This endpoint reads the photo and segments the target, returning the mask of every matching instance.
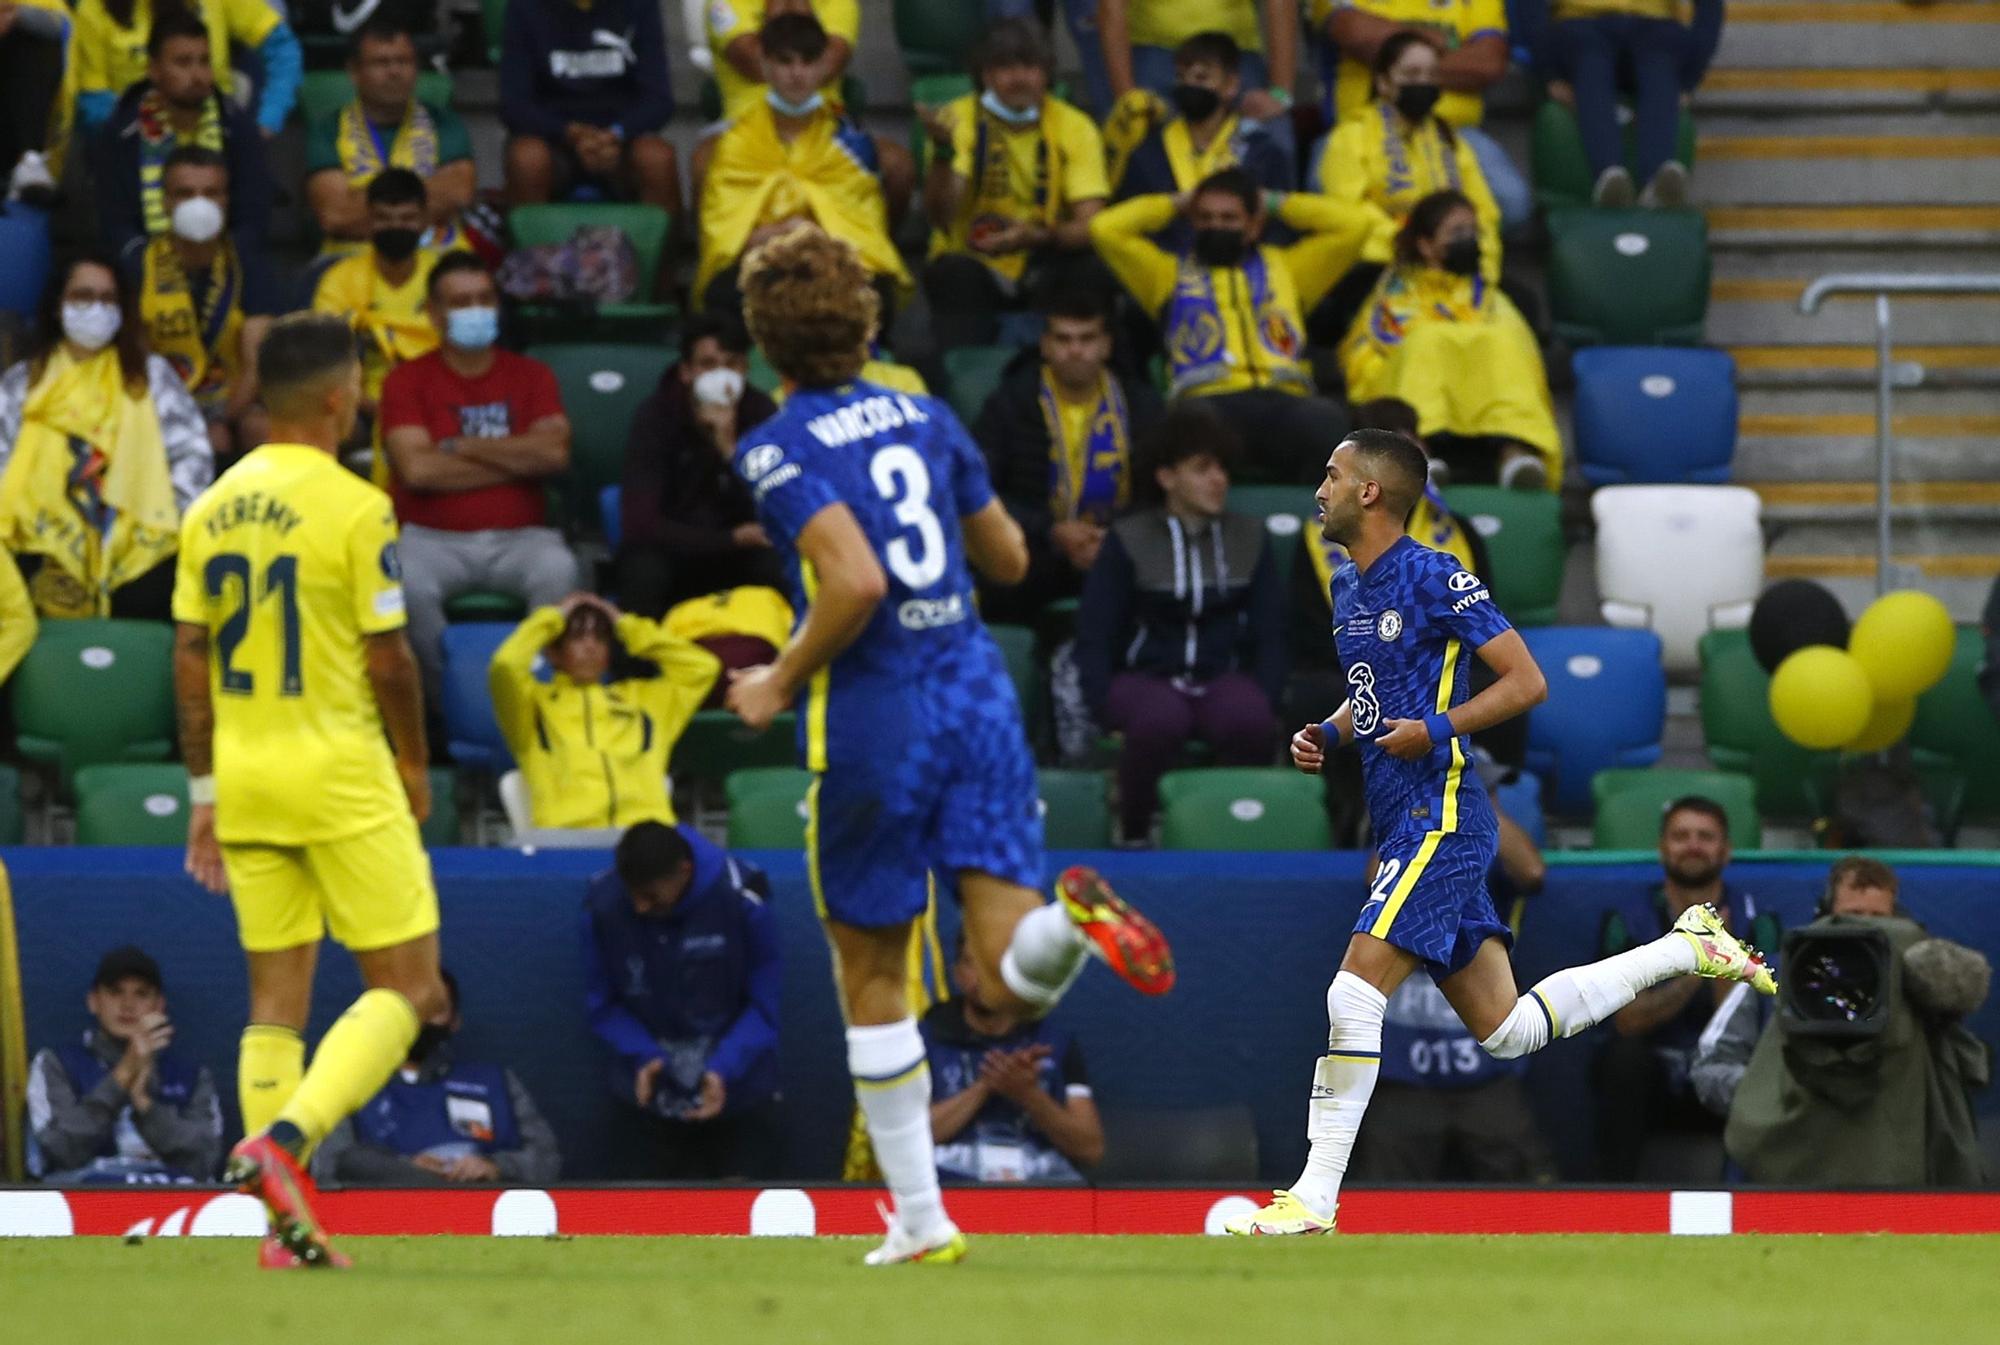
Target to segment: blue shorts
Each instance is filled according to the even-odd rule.
[[[817,776],[809,794],[806,845],[809,876],[821,918],[876,929],[914,920],[926,909],[933,873],[950,885],[960,870],[975,870],[1036,890],[1043,877],[1043,832],[1037,783],[1014,690],[998,653],[973,652],[950,676],[880,688],[833,689],[828,716],[827,768]]]
[[[1426,831],[1385,841],[1379,845],[1380,868],[1353,930],[1381,939],[1422,959],[1435,979],[1443,979],[1467,966],[1487,938],[1499,937],[1511,949],[1512,932],[1498,917],[1486,880],[1498,846],[1495,836]]]

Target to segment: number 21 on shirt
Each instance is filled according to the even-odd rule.
[[[276,619],[281,622],[282,658],[280,696],[296,697],[302,694],[301,630],[298,603],[298,556],[275,557],[266,567],[254,590],[251,560],[241,553],[223,552],[211,557],[204,568],[204,585],[211,601],[227,600],[233,588],[236,605],[216,631],[215,650],[223,693],[249,695],[255,691],[256,674],[236,667],[236,656],[254,621],[271,619],[262,615],[266,604],[276,598]]]
[[[931,478],[923,457],[907,445],[889,445],[874,453],[869,464],[870,477],[882,498],[892,506],[896,521],[906,531],[889,542],[885,550],[885,562],[898,581],[914,592],[929,588],[943,577],[947,563],[945,535],[937,515],[930,505]],[[915,549],[907,531],[915,529]]]

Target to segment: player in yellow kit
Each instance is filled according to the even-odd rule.
[[[341,467],[334,453],[355,426],[363,376],[346,323],[323,315],[297,314],[277,322],[258,353],[258,377],[274,436],[222,476],[184,518],[173,604],[177,629],[174,670],[183,752],[192,780],[187,870],[212,891],[231,895],[249,968],[250,1014],[239,1052],[239,1092],[247,1138],[233,1151],[225,1179],[264,1200],[273,1222],[260,1262],[272,1268],[342,1265],[312,1212],[303,1163],[327,1132],[376,1093],[405,1058],[422,1022],[446,1008],[439,968],[437,898],[417,827],[429,807],[419,672],[405,635],[395,519],[388,496]],[[353,953],[367,988],[324,1037],[305,1071],[303,1038],[319,944],[328,930]]]

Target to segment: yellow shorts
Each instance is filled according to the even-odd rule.
[[[439,929],[438,903],[430,866],[414,818],[406,813],[395,820],[351,836],[300,846],[223,843],[221,848],[243,948],[256,953],[318,942],[330,931],[334,939],[351,950],[366,951],[405,943]]]

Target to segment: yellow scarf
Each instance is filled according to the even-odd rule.
[[[221,153],[225,150],[218,97],[212,96],[204,102],[199,123],[192,140],[182,141],[173,127],[164,101],[156,90],[149,89],[141,98],[137,111],[139,138],[142,209],[148,236],[159,236],[169,231],[170,219],[164,200],[163,183],[165,160],[184,144],[206,148]]]
[[[179,519],[158,418],[143,388],[135,392],[126,385],[115,347],[106,349],[78,363],[60,346],[26,398],[21,432],[0,480],[0,541],[11,551],[47,557],[32,586],[39,611],[48,616],[107,615],[113,590],[149,571],[176,550]]]
[[[152,350],[170,361],[198,403],[206,409],[219,408],[237,371],[243,315],[241,305],[241,272],[233,245],[225,237],[212,264],[205,303],[198,305],[171,237],[154,238],[144,253],[141,311]]]
[[[1238,129],[1238,118],[1233,112],[1223,123],[1205,150],[1196,151],[1187,123],[1179,118],[1169,121],[1161,131],[1161,141],[1178,189],[1189,190],[1212,174],[1236,165],[1235,140]]]
[[[421,102],[413,99],[386,152],[373,126],[369,123],[358,100],[343,107],[339,111],[335,141],[343,172],[356,189],[365,188],[380,172],[389,167],[406,168],[427,179],[438,169],[439,141],[435,120]]]

